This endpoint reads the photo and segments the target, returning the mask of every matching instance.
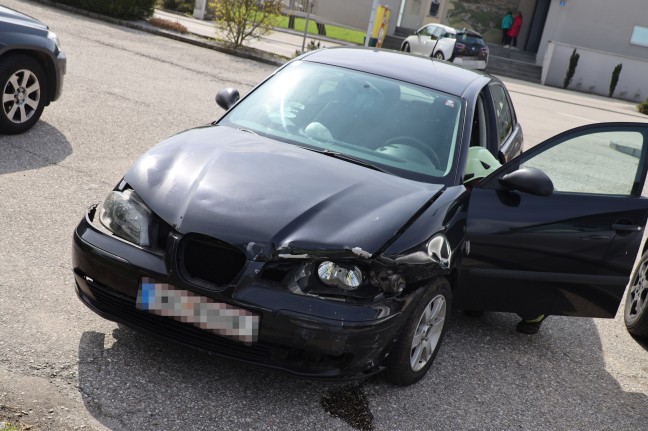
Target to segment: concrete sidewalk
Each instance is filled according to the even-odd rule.
[[[295,31],[289,31],[273,30],[268,34],[258,38],[246,40],[244,44],[245,46],[288,58],[296,56],[301,50],[304,43],[304,36]],[[224,32],[217,30],[213,22],[196,19],[186,15],[156,9],[154,13],[154,17],[182,24],[186,27],[189,33],[202,37],[213,38],[220,40],[225,40],[225,36]],[[327,47],[332,47],[352,44],[339,41],[335,41],[329,38],[308,34],[305,40],[306,45],[312,40],[319,41],[322,48]]]
[[[529,95],[546,99],[556,100],[582,106],[588,106],[602,110],[630,115],[646,122],[647,117],[637,112],[635,104],[626,101],[551,87],[511,78],[501,77],[511,92]],[[260,38],[246,41],[245,46],[267,53],[289,58],[293,57],[300,51],[304,40],[303,35],[293,31],[285,31],[275,30]],[[213,22],[203,21],[181,14],[155,9],[154,17],[180,23],[188,29],[189,33],[203,37],[224,39],[224,35],[216,29]],[[352,44],[320,37],[316,35],[307,35],[306,44],[311,40],[319,40],[322,47],[332,47]]]

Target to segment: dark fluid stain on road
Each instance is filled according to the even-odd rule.
[[[333,416],[341,419],[353,427],[362,431],[373,431],[373,416],[369,408],[369,403],[359,384],[352,384],[329,390],[325,396],[321,399],[321,404],[325,411]]]

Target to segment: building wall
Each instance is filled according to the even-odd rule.
[[[560,7],[560,0],[552,0],[536,60],[539,65],[543,62],[548,42],[551,41],[613,53],[623,56],[648,59],[648,47],[639,46],[630,44],[631,35],[635,24],[648,28],[648,0],[565,0],[565,5]]]
[[[607,52],[585,48],[576,48],[571,45],[549,41],[543,66],[542,84],[562,88],[569,66],[570,58],[575,49],[579,58],[572,81],[567,89],[608,96],[613,70],[619,64],[623,65],[614,94],[611,97],[637,102],[645,100],[648,96],[648,59],[621,56]]]
[[[344,27],[348,27],[366,31],[369,21],[373,0],[313,0],[312,14],[325,18],[327,22],[337,23]],[[392,34],[396,25],[396,21],[402,0],[380,0],[379,4],[389,7],[392,13],[389,24],[389,29],[388,34]]]

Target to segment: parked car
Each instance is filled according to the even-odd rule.
[[[624,314],[624,319],[626,327],[631,334],[638,337],[648,337],[648,252],[644,251],[633,276],[626,295]]]
[[[0,5],[0,88],[2,92],[2,108],[0,112],[0,133],[12,134],[21,133],[31,128],[39,119],[45,106],[58,99],[61,95],[67,59],[61,50],[58,36],[49,30],[47,25],[38,20]]]
[[[576,316],[613,317],[619,306],[648,214],[648,199],[639,196],[648,164],[648,124],[610,123],[581,127],[558,135],[521,154],[522,132],[506,88],[496,77],[443,62],[391,51],[356,48],[337,48],[310,52],[284,65],[242,99],[234,88],[219,91],[216,102],[228,112],[212,124],[172,136],[142,155],[102,202],[89,208],[73,234],[73,268],[77,294],[82,302],[102,317],[187,345],[304,376],[327,378],[358,378],[382,371],[393,384],[410,385],[423,377],[440,349],[451,308]],[[503,164],[470,191],[464,185],[469,147],[482,147]]]
[[[401,45],[401,50],[452,62],[476,69],[485,69],[488,63],[489,49],[483,38],[479,33],[468,30],[458,30],[451,27],[439,24],[428,24],[420,29],[413,35],[406,38]]]

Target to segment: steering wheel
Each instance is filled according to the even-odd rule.
[[[405,145],[413,147],[427,157],[432,163],[435,167],[440,168],[441,164],[439,157],[435,150],[431,147],[427,145],[422,141],[416,138],[409,136],[399,136],[388,139],[382,146],[387,146],[391,144],[399,143]]]

